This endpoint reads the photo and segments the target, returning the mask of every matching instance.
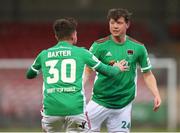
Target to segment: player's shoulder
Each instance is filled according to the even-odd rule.
[[[72,48],[73,49],[77,50],[81,50],[85,49],[85,47],[73,45]]]
[[[145,45],[142,43],[133,38],[128,36],[128,40],[129,40],[131,45],[137,50],[140,52],[141,51],[145,51],[146,49]]]
[[[55,45],[50,47],[49,47],[46,49],[44,49],[46,52],[51,51],[55,49],[56,49],[57,46]]]
[[[110,40],[110,36],[106,36],[106,37],[101,38],[95,41],[94,42],[98,44],[102,44]]]
[[[141,42],[136,40],[137,39],[131,38],[133,37],[128,36],[128,40],[133,44],[137,45],[138,46],[144,46],[144,43]]]
[[[75,46],[73,46],[73,50],[80,54],[88,51],[85,47]]]
[[[38,54],[40,55],[43,55],[47,53],[47,49],[45,49],[41,50],[42,51]]]

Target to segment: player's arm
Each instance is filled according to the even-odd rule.
[[[41,66],[41,52],[34,61],[33,63],[29,68],[26,73],[26,78],[28,79],[32,79],[36,77],[40,72]]]
[[[124,65],[126,64],[126,61],[124,60],[119,61],[121,62],[115,63],[114,62],[113,67],[118,67],[119,68],[121,72],[126,71],[128,70],[129,66]],[[88,81],[91,76],[93,72],[93,69],[87,66],[86,65],[85,71],[84,84]],[[104,75],[107,75],[105,72]],[[102,69],[104,68],[99,68]],[[107,71],[109,70],[104,70]],[[97,71],[99,71],[98,69]]]
[[[93,70],[93,69],[86,65],[85,69],[85,73],[84,80],[83,79],[84,84],[88,81],[94,71]],[[98,58],[100,55],[100,53],[98,53],[98,48],[99,46],[95,41],[90,48],[89,51],[93,54]]]
[[[109,76],[114,76],[120,73],[121,71],[120,69],[122,66],[120,62],[118,64],[117,62],[115,66],[113,66],[115,67],[107,65],[98,60],[92,53],[86,50],[84,50],[84,55],[83,57],[85,61],[85,64],[89,65],[87,66],[89,67],[93,70],[94,70],[104,75]],[[91,72],[90,70],[89,73]]]
[[[108,76],[113,77],[111,76],[115,76],[121,72],[120,67],[118,65],[113,67],[105,64],[101,62],[98,63],[100,64],[96,64],[97,66],[96,67],[92,67],[93,69],[102,74]]]
[[[98,51],[99,48],[98,48],[100,45],[95,42],[92,45],[89,51],[97,57],[99,57],[101,53]],[[88,66],[86,66],[86,68],[85,68],[85,78],[84,78],[84,85],[87,82],[87,80],[89,80],[90,77],[91,76],[94,70]],[[126,71],[128,69],[128,66],[125,66],[125,64],[126,63],[125,60],[123,60],[118,63],[115,63],[113,66],[115,66],[118,67],[121,71]],[[108,75],[106,73],[104,73],[105,71],[108,71],[108,70],[104,70],[104,72],[103,71],[104,75]],[[102,70],[97,70],[98,72]],[[106,67],[104,66],[105,64],[103,64],[104,67]],[[99,69],[102,69],[102,68],[99,68]],[[102,73],[102,72],[101,73]],[[109,74],[110,74],[110,73]]]
[[[156,80],[152,72],[151,71],[147,71],[149,72],[143,73],[143,77],[146,84],[148,88],[149,88],[152,93],[154,97],[154,105],[153,110],[156,111],[157,111],[161,104],[161,99],[157,85]]]
[[[85,75],[83,81],[85,85],[86,83],[90,78],[93,72],[93,71],[90,67],[86,66],[85,69]]]
[[[39,73],[40,72],[32,67],[30,67],[27,72],[26,75],[27,80],[28,79],[32,79],[36,77]]]
[[[151,65],[148,55],[146,48],[143,45],[139,51],[140,55],[139,56],[139,63],[141,67],[141,71],[143,72],[143,76],[145,83],[147,86],[149,90],[150,90],[154,97],[154,105],[153,110],[156,111],[157,111],[161,104],[161,99],[157,85],[156,80],[152,72],[151,71],[151,67],[152,69]]]

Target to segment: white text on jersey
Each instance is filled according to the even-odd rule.
[[[48,58],[56,57],[61,56],[71,56],[71,51],[69,50],[64,50],[62,51],[56,51],[48,52]]]

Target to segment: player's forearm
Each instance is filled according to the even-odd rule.
[[[102,63],[101,62],[99,66],[98,64],[98,67],[96,69],[97,71],[104,75],[109,76],[115,76],[121,72],[119,68],[116,66],[114,67],[106,65]]]
[[[94,71],[90,68],[86,66],[85,71],[85,75],[83,81],[84,84],[86,84],[90,77],[93,72]]]
[[[29,68],[26,74],[26,78],[28,79],[32,79],[36,77],[38,74],[38,73],[34,71],[30,68]]]
[[[143,74],[144,80],[147,86],[150,90],[154,96],[155,98],[156,96],[160,97],[159,90],[158,89],[156,80],[153,74],[151,73],[153,72],[148,72]]]
[[[158,111],[159,108],[161,104],[161,99],[157,86],[156,80],[154,76],[150,70],[149,72],[148,72],[144,74],[143,75],[145,82],[147,86],[150,90],[154,96],[154,105],[153,109],[155,112]]]

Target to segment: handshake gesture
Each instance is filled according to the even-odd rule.
[[[113,66],[115,66],[120,67],[118,68],[122,71],[129,71],[129,69],[128,62],[124,59],[119,62],[113,64]]]

